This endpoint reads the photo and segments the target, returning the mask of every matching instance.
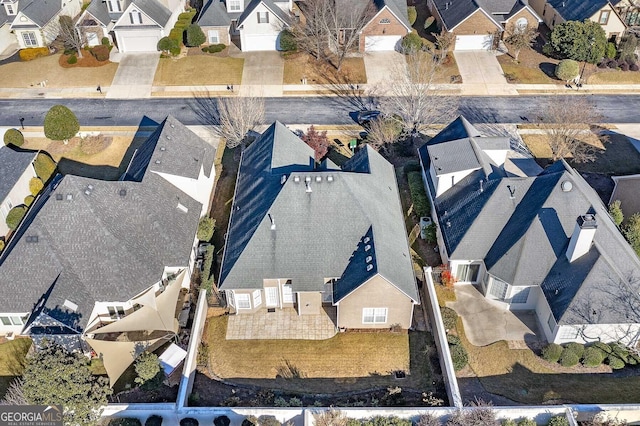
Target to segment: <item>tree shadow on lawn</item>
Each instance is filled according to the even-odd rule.
[[[555,73],[556,65],[556,64],[549,62],[543,62],[539,64],[539,69],[546,75],[550,78],[555,79],[556,79]]]

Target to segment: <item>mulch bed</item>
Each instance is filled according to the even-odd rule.
[[[98,61],[89,51],[85,51],[82,58],[77,57],[77,63],[73,64],[69,64],[67,61],[70,56],[76,56],[74,55],[69,55],[61,54],[59,60],[59,65],[63,68],[89,67],[98,67],[103,66],[110,63],[110,60],[102,61]]]
[[[202,47],[191,47],[187,48],[187,56],[200,56],[202,55],[216,57],[229,57],[229,47],[228,45],[225,49],[220,52],[214,53],[209,53],[201,51]]]

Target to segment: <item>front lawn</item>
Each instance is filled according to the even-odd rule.
[[[0,344],[0,399],[2,399],[8,387],[15,377],[21,375],[25,365],[26,355],[32,343],[32,340],[28,338],[18,338],[12,341],[6,341]]]
[[[217,377],[238,383],[256,385],[306,394],[313,393],[332,393],[376,387],[399,386],[425,391],[432,390],[429,360],[427,354],[429,334],[423,332],[399,333],[338,333],[335,337],[325,340],[225,340],[228,316],[208,317],[203,338],[209,345],[209,371]],[[389,375],[396,370],[408,371],[407,377],[400,382]]]
[[[607,70],[606,70],[600,70],[600,71],[592,75],[588,78],[588,84],[640,84],[640,72],[636,71]]]
[[[629,141],[627,137],[624,135],[614,133],[607,136],[607,140],[603,143],[599,141],[595,142],[596,158],[594,162],[580,163],[575,163],[571,162],[571,165],[582,172],[586,172],[599,173],[609,175],[623,175],[640,173],[640,154]],[[536,159],[538,163],[544,167],[550,162],[551,156],[551,150],[543,135],[539,134],[523,134],[522,139]]]
[[[241,84],[244,63],[244,59],[240,58],[205,56],[201,55],[198,56],[187,56],[179,59],[169,58],[160,58],[154,79],[153,85],[158,86],[193,86],[214,85],[237,84]]]
[[[314,58],[307,54],[303,53],[288,54],[285,58],[284,67],[283,84],[287,85],[294,84],[300,84],[305,77],[308,84],[342,84],[346,83],[355,84],[363,84],[367,82],[366,72],[363,58],[359,57],[345,58],[339,72],[329,64],[316,62]]]
[[[530,65],[522,61],[516,62],[510,55],[502,55],[497,57],[505,76],[510,83],[525,84],[557,84],[562,83],[556,79],[549,76],[540,68],[540,64]],[[545,69],[550,70],[555,69],[555,65],[548,64]],[[524,57],[524,53],[520,53],[520,58]]]
[[[59,65],[60,54],[56,54],[24,62],[12,62],[0,66],[0,87],[7,88],[20,88],[39,87],[39,83],[45,81],[48,88],[56,88],[92,86],[110,86],[118,66],[115,62],[97,67],[84,67],[64,68]]]

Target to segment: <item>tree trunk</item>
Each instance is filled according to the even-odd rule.
[[[520,49],[516,49],[515,52],[515,53],[514,59],[517,63],[519,55],[520,51]]]

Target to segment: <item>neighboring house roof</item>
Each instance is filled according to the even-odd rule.
[[[615,186],[609,202],[610,204],[617,200],[621,201],[621,208],[626,219],[636,213],[640,213],[640,197],[637,196],[640,194],[640,175],[632,175],[630,176],[612,176]]]
[[[224,2],[220,0],[211,0],[206,3],[201,11],[197,20],[198,24],[202,27],[209,26],[229,26],[232,19],[227,12],[226,6]]]
[[[0,27],[9,22],[9,23],[13,21],[14,16],[9,17],[6,12],[5,7],[0,7]]]
[[[437,198],[434,206],[447,252],[451,260],[483,260],[488,272],[495,277],[515,286],[540,285],[556,319],[561,324],[574,324],[584,321],[577,312],[584,306],[608,306],[607,289],[630,278],[636,287],[640,282],[633,277],[640,269],[640,261],[610,218],[606,208],[597,194],[576,171],[563,161],[559,161],[534,177],[507,177],[500,173],[486,174],[487,164],[473,172]],[[593,245],[587,254],[571,263],[566,260],[566,251],[578,217],[588,213],[595,213],[598,223]],[[601,323],[625,323],[629,321],[621,309],[593,309],[602,313],[597,320]],[[430,158],[426,151],[431,149],[430,142],[420,148],[420,158],[426,171],[430,166]],[[456,129],[447,128],[444,133],[458,135]],[[433,195],[434,184],[427,173],[430,190]],[[458,130],[463,127],[459,118],[453,125]],[[439,134],[435,139],[447,144]],[[480,163],[486,163],[486,158],[480,157]]]
[[[378,10],[378,11],[382,10],[386,5],[390,10],[400,21],[407,29],[411,29],[411,25],[408,20],[407,4],[406,1],[398,0],[374,0],[374,4]]]
[[[39,314],[36,326],[43,327],[38,323],[45,317],[51,318],[69,328],[78,331],[84,327],[96,301],[109,302],[124,302],[159,281],[166,266],[184,266],[188,265],[202,205],[156,173],[155,163],[148,166],[140,181],[106,181],[71,175],[62,178],[31,222],[25,224],[26,228],[10,252],[0,259],[0,287],[3,293],[15,296],[0,298],[0,312],[33,312]],[[182,163],[182,155],[174,150],[167,150],[162,160],[170,164],[173,158],[186,169],[179,176],[192,176],[202,165],[202,161]],[[193,140],[192,133],[170,116],[160,125],[160,129],[169,129],[168,123],[175,124],[171,131],[176,139]],[[63,307],[66,299],[79,306],[75,313]],[[201,141],[203,148],[209,145]],[[178,208],[178,203],[187,208]]]
[[[132,5],[146,15],[157,24],[162,27],[166,25],[171,17],[172,12],[158,0],[127,0],[124,5],[122,14],[110,14],[112,21],[115,16],[117,21],[114,29],[120,27],[127,27],[127,29],[144,28],[149,28],[149,25],[130,24],[128,17],[122,17],[126,14],[127,10],[130,10]],[[106,9],[106,2],[104,6]]]
[[[101,0],[93,0],[89,5],[85,11],[85,14],[88,13],[92,15],[96,19],[105,27],[116,18],[111,15],[110,16],[106,2]],[[77,23],[78,24],[82,23],[82,19],[79,19]]]
[[[6,198],[26,169],[31,165],[38,152],[28,151],[24,151],[7,146],[1,144],[0,149],[0,204]],[[14,205],[22,204],[22,200],[12,200]]]
[[[520,0],[432,0],[438,11],[442,19],[447,30],[451,31],[470,16],[477,11],[481,11],[500,28],[503,28],[500,24],[505,22],[526,7],[540,22],[542,20],[537,15],[526,3]]]
[[[275,4],[274,0],[252,0],[242,13],[238,19],[238,26],[242,25],[247,18],[249,18],[255,9],[259,4],[263,4],[284,24],[288,24],[290,20],[289,14]]]
[[[381,275],[415,302],[418,298],[393,166],[368,146],[362,149],[339,170],[325,167],[314,168],[314,151],[280,123],[276,122],[256,141],[244,151],[240,167],[220,277],[220,289],[263,289],[263,279],[291,279],[293,291],[322,291],[326,279],[339,277],[334,288],[334,302],[338,302],[376,273]],[[306,178],[312,192],[307,192]]]
[[[547,0],[547,3],[553,7],[559,15],[567,21],[582,21],[590,18],[601,9],[610,3],[608,0]]]
[[[62,2],[59,0],[31,0],[24,5],[20,2],[19,11],[41,28],[44,26],[62,10]],[[17,24],[15,20],[13,24]]]

